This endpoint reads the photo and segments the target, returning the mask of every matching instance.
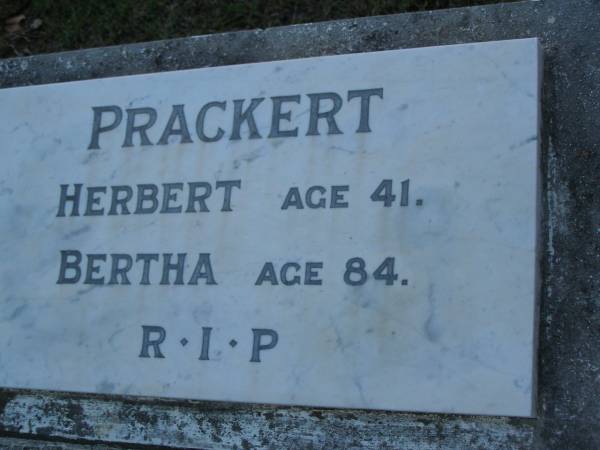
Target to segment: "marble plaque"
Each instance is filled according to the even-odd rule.
[[[507,41],[323,57],[132,76],[0,90],[0,250],[0,386],[113,394],[353,408],[522,416],[534,415],[535,373],[540,58],[537,39]]]

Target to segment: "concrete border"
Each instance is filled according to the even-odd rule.
[[[542,0],[420,13],[393,15],[205,36],[5,60],[0,60],[0,87],[27,85],[180,69],[379,50],[539,36],[543,47],[544,60],[542,168],[543,172],[542,269],[542,289],[539,342],[537,419],[520,419],[350,411],[201,402],[179,402],[118,397],[8,390],[0,390],[0,448],[12,439],[31,439],[44,449],[54,440],[82,446],[104,444],[127,447],[166,446],[196,448],[401,448],[405,449],[474,448],[534,448],[539,449],[600,448],[600,307],[600,195],[597,188],[600,171],[600,55],[600,3],[595,0]]]

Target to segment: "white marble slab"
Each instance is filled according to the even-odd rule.
[[[174,72],[0,90],[0,386],[117,394],[323,406],[477,414],[531,416],[535,388],[536,250],[539,119],[539,60],[537,39],[520,40],[326,57]],[[233,124],[236,98],[245,109],[253,98],[265,98],[254,110],[256,133],[244,122],[237,140]],[[153,108],[157,122],[147,130],[147,145],[134,133],[128,147],[126,125],[140,126],[151,116],[132,113],[133,108]],[[186,254],[179,285],[175,269],[163,280],[164,254]],[[154,206],[152,199],[137,205],[140,184],[157,185],[157,212],[134,214]],[[188,212],[191,182],[199,195],[210,189],[205,211]],[[71,194],[81,185],[78,215],[72,215],[73,200],[60,205],[61,185]],[[343,277],[350,258],[364,259],[366,281],[359,272]],[[373,275],[378,266],[393,259],[396,278]],[[302,207],[281,208],[294,186],[301,196]],[[286,262],[290,281],[298,274],[302,284],[284,285],[279,273]],[[256,284],[266,262],[271,262],[276,276]],[[387,208],[382,190],[371,199],[383,179],[392,186]],[[304,194],[314,186],[311,204],[319,206],[323,190],[326,208],[309,208]],[[117,206],[110,216],[112,194],[125,201],[129,214]],[[330,121],[315,114],[334,108],[336,98],[340,108]],[[131,270],[111,278],[111,262]],[[272,119],[278,96],[291,96],[280,103],[280,119]],[[172,199],[164,202],[165,183],[184,183],[170,186]],[[97,112],[97,143],[93,138],[94,106]],[[338,197],[331,209],[332,186],[338,186]],[[179,110],[185,117],[189,134],[185,133]]]

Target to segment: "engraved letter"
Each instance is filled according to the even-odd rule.
[[[284,264],[281,269],[280,273],[280,277],[283,285],[290,286],[296,284],[301,284],[301,280],[300,276],[296,275],[291,279],[288,280],[287,273],[290,268],[294,268],[297,273],[301,269],[300,265],[294,262],[290,262]]]
[[[300,95],[292,95],[290,96],[279,96],[271,97],[273,104],[273,110],[271,128],[269,138],[288,137],[296,137],[298,134],[298,127],[290,130],[280,130],[281,120],[291,121],[291,111],[287,111],[282,113],[281,108],[283,102],[291,102],[300,103]]]
[[[306,136],[319,135],[318,126],[319,119],[326,119],[328,126],[328,134],[342,134],[335,120],[334,115],[338,113],[342,105],[342,98],[337,93],[329,92],[323,93],[307,94],[310,99],[310,115],[309,126]],[[320,110],[320,104],[321,100],[331,100],[333,104],[332,108],[329,110],[324,112]]]
[[[100,266],[96,266],[95,263],[96,260],[101,261],[106,261],[106,254],[87,254],[87,267],[86,276],[84,284],[103,285],[104,283],[104,277],[95,278],[94,275],[100,272]]]
[[[149,278],[151,261],[159,261],[159,254],[137,254],[136,258],[136,262],[143,260],[143,272],[141,280],[140,285],[149,285],[150,283]]]
[[[319,199],[317,203],[313,202],[313,194],[316,190],[321,194],[326,194],[326,189],[322,186],[317,186],[313,186],[308,189],[306,193],[305,200],[308,207],[312,209],[325,208],[326,206],[326,201],[323,196]]]
[[[241,180],[231,180],[227,181],[216,181],[216,189],[223,188],[225,189],[224,198],[222,207],[221,212],[232,212],[231,205],[231,200],[232,188],[235,187],[241,190]]]
[[[94,116],[93,117],[92,134],[90,143],[87,149],[99,149],[99,134],[105,132],[115,129],[120,123],[122,119],[122,110],[118,106],[110,105],[112,106],[93,107]],[[102,113],[110,112],[114,114],[114,119],[112,123],[102,126]]]
[[[253,333],[253,343],[252,356],[250,362],[261,362],[260,357],[260,352],[264,350],[268,350],[273,348],[277,345],[278,341],[278,335],[276,331],[269,329],[252,329]],[[261,340],[263,336],[270,336],[271,340],[268,344],[262,344]]]
[[[263,267],[254,285],[261,285],[263,282],[268,281],[273,285],[277,285],[278,283],[273,264],[271,262],[267,262]]]
[[[80,252],[75,250],[61,250],[61,258],[59,276],[56,284],[74,284],[78,282],[81,276],[81,272],[80,265],[82,257]],[[69,277],[66,276],[66,271],[69,269],[75,270],[73,276]],[[68,261],[68,257],[74,257],[74,261]]]
[[[163,203],[162,208],[160,212],[161,214],[168,213],[179,213],[183,210],[181,205],[171,205],[171,202],[177,202],[177,192],[171,192],[176,190],[183,191],[183,183],[163,183]]]
[[[292,206],[299,210],[304,208],[301,197],[299,191],[298,187],[292,187],[288,192],[281,208],[283,210],[285,210]]]
[[[127,204],[131,199],[133,195],[133,189],[129,186],[124,185],[120,186],[111,186],[112,193],[111,206],[108,215],[117,215],[117,207],[120,206],[122,215],[126,215],[130,214]],[[119,195],[122,191],[125,195],[121,198],[119,198]]]
[[[206,114],[208,110],[213,107],[217,107],[223,110],[227,109],[226,108],[226,102],[209,102],[202,107],[197,117],[196,124],[196,130],[199,138],[204,142],[214,142],[220,140],[224,134],[224,130],[221,128],[219,126],[217,132],[214,136],[210,137],[205,134],[204,127]]]
[[[166,332],[163,327],[157,326],[142,325],[143,331],[143,335],[142,346],[139,358],[150,358],[148,350],[149,346],[153,348],[154,358],[164,358],[164,356],[160,350],[159,345],[164,342],[166,336]],[[151,339],[150,336],[151,333],[158,333],[158,337],[155,339]]]
[[[96,196],[96,194],[106,194],[106,187],[102,186],[97,187],[87,187],[87,200],[85,216],[98,216],[104,214],[104,208],[95,209],[94,205],[100,205],[101,197]]]
[[[65,217],[65,205],[67,201],[73,202],[73,204],[71,212],[71,216],[79,216],[79,203],[82,184],[74,184],[74,194],[68,196],[67,192],[69,185],[60,185],[61,190],[60,197],[59,206],[58,210],[57,217]]]
[[[153,184],[138,184],[137,187],[137,206],[134,214],[150,214],[156,211],[158,207],[158,202],[157,198],[158,192],[158,187]],[[144,206],[144,201],[150,201],[152,206]]]
[[[198,285],[198,279],[202,278],[206,279],[206,285],[216,285],[210,260],[210,254],[204,253],[199,254],[197,263],[193,273],[187,285]]]
[[[133,137],[134,133],[139,133],[142,146],[152,145],[152,144],[147,135],[147,130],[155,124],[157,117],[157,113],[155,109],[146,107],[147,108],[137,108],[127,109],[127,118],[126,133],[123,145],[123,147],[133,147]],[[135,125],[135,118],[139,115],[147,115],[147,121],[140,125]]]
[[[173,105],[171,115],[161,137],[158,142],[158,145],[167,145],[170,136],[181,136],[180,143],[192,143],[190,134],[184,112],[184,105]],[[180,123],[178,128],[174,128],[175,122],[176,120]]]
[[[169,276],[170,272],[174,270],[176,274],[174,285],[183,285],[183,275],[185,264],[186,253],[177,253],[177,263],[171,263],[171,253],[163,253],[163,270],[162,277],[160,283],[162,285],[169,285],[170,281]]]
[[[344,194],[341,192],[349,192],[349,185],[341,185],[339,186],[331,186],[331,203],[330,208],[348,208],[348,202],[344,202]]]
[[[377,96],[383,99],[383,88],[375,88],[377,89],[354,90],[348,92],[348,102],[354,98],[360,97],[361,101],[360,110],[360,119],[358,128],[356,132],[358,133],[367,132],[371,132],[369,124],[370,102],[370,96]]]
[[[206,205],[205,200],[211,195],[212,189],[210,183],[206,182],[188,182],[189,189],[188,206],[185,213],[192,213],[197,212],[195,206],[196,202],[198,203],[200,212],[208,212],[209,210]],[[205,191],[199,195],[195,192],[200,188],[201,188]]]
[[[210,336],[212,328],[210,327],[202,327],[202,343],[201,356],[200,354],[199,360],[209,360],[209,354]]]
[[[131,284],[127,276],[127,272],[131,269],[133,264],[133,260],[131,256],[127,254],[111,254],[112,263],[111,270],[111,275],[108,284],[119,284],[118,278],[121,278],[120,285],[129,285]],[[125,263],[124,267],[119,267],[121,266],[120,261],[124,261]]]
[[[240,140],[240,133],[241,125],[245,122],[247,122],[250,134],[248,138],[253,139],[260,138],[253,113],[256,108],[265,98],[253,98],[250,104],[246,110],[242,112],[244,99],[234,100],[234,118],[230,140]]]

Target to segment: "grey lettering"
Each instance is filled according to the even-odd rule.
[[[359,125],[356,131],[358,133],[371,132],[371,129],[369,125],[370,99],[373,96],[377,96],[383,100],[383,88],[376,88],[374,89],[354,90],[348,91],[348,101],[349,101],[355,98],[360,98],[360,116]]]
[[[75,284],[80,280],[81,274],[80,264],[82,259],[82,256],[80,252],[75,250],[61,250],[61,257],[59,275],[57,282],[57,284]],[[66,275],[67,270],[73,270],[74,274],[70,277]],[[74,260],[69,261],[69,258],[74,258]]]
[[[155,124],[157,117],[157,113],[154,108],[146,107],[144,108],[135,108],[127,109],[127,114],[126,135],[123,143],[123,147],[133,147],[133,137],[134,133],[138,133],[140,137],[141,146],[153,145],[147,135],[147,130]],[[146,122],[141,124],[136,124],[136,116],[147,116]]]
[[[154,326],[142,325],[143,333],[142,345],[141,350],[139,357],[142,358],[151,358],[148,351],[149,347],[152,347],[154,356],[154,358],[164,358],[159,346],[163,343],[166,337],[166,332],[164,328],[159,326]],[[151,339],[151,333],[158,333],[158,337],[154,339]]]
[[[79,204],[82,184],[74,184],[74,193],[71,195],[67,194],[68,189],[69,185],[64,185],[60,185],[61,190],[58,210],[57,217],[65,217],[65,208],[67,202],[72,202],[71,216],[79,216]]]
[[[254,117],[253,112],[264,99],[265,98],[253,98],[250,104],[246,110],[242,111],[244,100],[242,99],[234,100],[234,116],[231,136],[229,140],[237,140],[241,139],[240,133],[241,125],[245,122],[247,122],[249,133],[249,138],[252,139],[262,138],[258,131]]]
[[[282,130],[280,129],[282,119],[291,123],[291,111],[282,112],[281,109],[283,102],[289,102],[300,103],[300,95],[291,95],[289,96],[279,96],[271,97],[273,104],[273,109],[271,127],[269,138],[288,137],[296,137],[298,134],[298,127],[287,130]]]
[[[310,99],[310,113],[309,126],[306,136],[319,135],[318,124],[320,119],[326,119],[328,126],[328,134],[342,134],[336,123],[334,116],[338,113],[342,106],[342,98],[337,93],[330,92],[307,94]],[[321,100],[330,100],[332,103],[332,109],[325,111],[321,111]]]
[[[225,110],[226,108],[226,102],[209,102],[202,107],[197,117],[196,124],[196,129],[198,137],[204,142],[213,142],[217,141],[221,139],[225,133],[223,129],[219,127],[215,135],[210,137],[205,134],[204,127],[205,119],[208,109],[215,107]]]
[[[87,149],[99,149],[99,137],[100,133],[111,131],[118,127],[122,120],[122,110],[118,106],[110,105],[111,106],[92,107],[93,113],[94,113],[93,117],[92,134],[90,143]],[[114,117],[112,122],[106,125],[102,126],[102,115],[105,113],[112,113]]]
[[[180,143],[192,143],[192,141],[184,112],[184,105],[173,105],[171,114],[167,124],[158,142],[158,145],[168,145],[170,136],[181,136]],[[174,127],[176,121],[180,122],[178,128],[174,128]]]
[[[260,352],[266,350],[272,349],[277,345],[278,341],[278,335],[276,331],[271,329],[252,329],[253,333],[253,343],[252,354],[250,362],[261,362],[260,357]],[[271,339],[269,343],[265,344],[262,343],[262,336],[269,336]]]

